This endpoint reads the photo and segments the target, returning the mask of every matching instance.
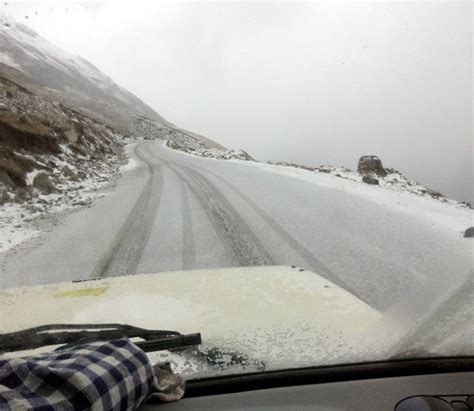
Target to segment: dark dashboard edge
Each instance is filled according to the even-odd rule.
[[[419,375],[474,371],[474,357],[443,357],[439,358],[430,358],[395,360],[366,363],[358,363],[280,370],[263,372],[212,377],[187,381],[185,397],[189,398],[210,395],[215,395],[282,387],[356,380],[380,378],[388,378]]]

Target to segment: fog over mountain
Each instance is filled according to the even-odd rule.
[[[84,57],[171,122],[211,138],[227,147],[244,149],[260,160],[287,161],[313,166],[329,164],[353,167],[361,154],[375,154],[381,157],[385,165],[393,167],[448,196],[461,200],[473,201],[472,86],[472,7],[471,2],[441,3],[251,3],[169,3],[163,4],[126,2],[114,3],[22,3],[1,4],[10,13],[65,50]]]

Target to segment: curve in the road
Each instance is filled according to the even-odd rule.
[[[204,176],[196,172],[193,169],[173,163],[168,165],[184,182],[193,193],[202,206],[208,217],[216,232],[231,255],[233,255],[240,266],[251,266],[274,265],[275,262],[273,258],[237,211],[213,183]]]
[[[287,231],[253,200],[224,178],[206,169],[194,166],[190,167],[163,159],[147,149],[148,154],[173,170],[178,177],[181,193],[182,203],[183,269],[192,269],[196,259],[190,207],[186,187],[190,190],[201,205],[222,242],[228,251],[240,266],[252,266],[275,265],[276,261],[264,245],[235,208],[213,182],[202,173],[205,173],[219,180],[236,194],[253,209],[256,214],[298,255],[306,262],[308,269],[323,276],[337,285],[363,300],[356,291],[319,260],[308,248]],[[148,207],[148,201],[161,197],[154,195],[149,196],[150,186],[161,192],[162,182],[152,183],[155,178],[155,168],[137,149],[141,147],[148,149],[148,145],[137,146],[136,155],[147,164],[150,174],[149,180],[124,226],[107,253],[92,276],[121,275],[135,273],[155,218],[158,206]],[[154,213],[153,217],[148,216],[150,209]],[[142,227],[143,232],[141,236],[138,227]]]
[[[105,253],[95,266],[90,276],[96,278],[111,276],[118,276],[130,274],[135,274],[142,255],[143,250],[148,241],[149,236],[158,210],[163,185],[162,180],[161,166],[152,165],[141,150],[147,148],[149,144],[144,145],[140,144],[135,147],[134,152],[137,157],[147,165],[148,173],[148,178],[142,191],[133,208],[127,217],[121,229],[114,239]]]

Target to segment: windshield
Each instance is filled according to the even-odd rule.
[[[154,362],[167,361],[187,378],[302,367],[416,357],[473,355],[474,240],[472,118],[472,6],[470,2],[416,3],[129,2],[2,2],[0,10],[0,334],[51,324],[128,324],[117,330],[173,330],[172,336],[201,334],[201,344],[147,353]]]

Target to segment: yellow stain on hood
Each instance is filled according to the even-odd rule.
[[[108,287],[96,287],[94,288],[82,288],[61,292],[54,294],[55,297],[60,297],[58,298],[67,297],[73,297],[94,296],[98,296],[104,294]]]

